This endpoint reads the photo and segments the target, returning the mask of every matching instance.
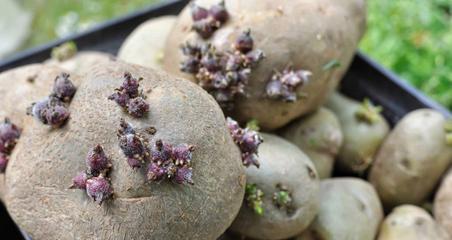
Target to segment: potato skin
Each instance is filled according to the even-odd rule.
[[[448,173],[443,179],[441,184],[435,195],[433,207],[433,213],[436,220],[452,237],[452,169],[449,169]]]
[[[164,51],[164,47],[166,43],[166,39],[176,20],[176,16],[163,16],[161,17],[151,19],[141,24],[129,35],[121,46],[118,53],[118,59],[131,63],[140,65],[146,67],[157,69],[162,69],[162,64]]]
[[[377,234],[379,225],[383,218],[383,210],[377,194],[372,185],[365,181],[358,178],[334,178],[321,180],[320,191],[320,207],[318,215],[311,225],[306,231],[296,238],[296,240],[374,240]]]
[[[263,205],[264,212],[262,216],[257,215],[253,210],[244,203],[237,217],[231,226],[231,230],[242,235],[255,239],[284,239],[294,236],[307,227],[314,218],[317,213],[319,197],[319,180],[313,164],[306,155],[301,152],[295,145],[275,135],[269,134],[262,134],[264,141],[259,148],[259,152],[260,168],[250,167],[246,169],[247,179],[247,183],[255,185],[264,192]],[[275,206],[272,199],[273,193],[277,191],[276,184],[285,185],[292,194],[293,203],[296,210],[292,215],[288,215],[285,209],[280,209]]]
[[[192,83],[171,77],[166,74],[117,61],[95,66],[79,88],[70,105],[71,118],[63,128],[51,130],[33,119],[27,119],[28,126],[17,146],[7,171],[5,201],[9,212],[17,224],[35,239],[216,239],[232,222],[239,210],[244,195],[245,176],[239,151],[230,137],[222,112],[211,96]],[[196,185],[180,185],[169,182],[145,184],[145,169],[134,171],[128,165],[125,157],[119,147],[116,133],[121,117],[127,120],[140,132],[152,125],[158,130],[150,140],[152,145],[158,138],[176,144],[185,142],[197,146],[193,155],[193,179]],[[99,206],[86,196],[83,191],[67,189],[73,176],[86,168],[85,163],[86,153],[97,144],[101,144],[114,165],[111,175],[115,198]],[[141,85],[151,107],[149,114],[145,118],[134,119],[122,111],[116,103],[107,99],[116,87],[121,86],[124,71],[129,71],[135,76],[144,78]]]
[[[374,185],[386,209],[402,204],[410,204],[419,205],[429,197],[438,181],[449,165],[452,159],[452,148],[446,145],[444,126],[445,120],[444,116],[434,110],[428,109],[420,109],[407,114],[395,127],[383,143],[376,156],[376,160],[369,174],[369,181]]]
[[[377,240],[425,240],[429,239],[434,240],[449,240],[450,238],[447,232],[432,218],[428,212],[421,208],[413,205],[402,205],[393,209],[393,211],[386,217],[381,226],[379,236]]]
[[[0,86],[0,121],[7,117],[20,128],[24,128],[28,126],[25,123],[26,111],[33,101],[35,101],[45,97],[51,92],[54,80],[61,72],[66,72],[65,70],[52,66],[44,66],[41,64],[33,64],[23,66],[0,73],[0,82],[2,83]],[[4,174],[0,174],[0,199],[3,199],[4,185]],[[81,78],[76,75],[72,74],[70,78],[74,83],[75,86],[79,86]]]
[[[235,110],[227,114],[239,121],[245,122],[251,119],[257,119],[263,129],[270,130],[280,128],[292,120],[319,107],[330,93],[337,85],[348,67],[354,54],[357,44],[364,32],[365,26],[365,0],[342,0],[338,1],[326,0],[313,1],[309,0],[253,0],[241,1],[225,0],[226,6],[231,16],[230,20],[213,35],[210,40],[217,49],[229,49],[236,37],[249,28],[254,39],[256,49],[261,49],[267,57],[252,71],[246,90],[246,96],[238,97],[235,102]],[[297,93],[308,95],[293,103],[268,99],[265,95],[265,88],[275,69],[282,70],[290,64],[296,69],[310,70],[313,74],[308,83],[297,89]],[[201,41],[197,35],[190,30],[192,23],[189,5],[180,15],[175,26],[169,36],[165,51],[164,69],[169,72],[193,80],[192,76],[182,73],[179,69],[179,64],[184,58],[178,46],[187,41],[196,42]],[[327,71],[322,69],[324,65],[334,60],[341,62],[341,67]],[[202,0],[196,2],[203,6],[209,6],[220,1],[216,0]]]
[[[58,61],[54,59],[49,59],[43,63],[46,65],[49,65],[58,67],[66,70],[80,75],[84,75],[88,73],[91,67],[100,63],[106,63],[114,60],[114,56],[106,53],[95,51],[81,51],[72,57],[66,60],[62,61]]]
[[[336,162],[338,168],[347,173],[355,173],[360,174],[370,167],[374,160],[377,150],[390,130],[389,125],[382,115],[378,116],[378,122],[370,124],[357,118],[355,114],[362,104],[335,91],[329,98],[325,106],[334,112],[338,118],[340,122],[344,138],[342,146],[339,152],[338,158]]]
[[[320,108],[315,112],[305,117],[296,120],[286,127],[279,133],[286,139],[298,146],[311,160],[314,164],[319,175],[320,179],[328,178],[331,177],[335,158],[338,153],[343,141],[343,136],[340,124],[333,112],[325,108]]]

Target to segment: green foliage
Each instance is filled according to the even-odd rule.
[[[388,0],[368,0],[368,30],[360,46],[364,52],[368,54],[386,67],[390,68],[417,87],[450,109],[452,109],[452,18],[451,14],[452,6],[452,1],[448,0],[402,0],[398,1]]]
[[[63,35],[80,31],[98,23],[115,17],[120,16],[152,4],[160,0],[23,0],[25,7],[34,13],[33,32],[25,47],[33,46],[45,43]]]

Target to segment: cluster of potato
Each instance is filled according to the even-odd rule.
[[[446,117],[432,109],[420,109],[407,114],[391,129],[382,114],[382,108],[365,99],[361,103],[337,92],[336,88],[351,62],[357,45],[365,30],[365,0],[280,0],[254,0],[238,1],[198,0],[192,2],[177,16],[165,16],[149,20],[136,28],[124,42],[116,57],[98,52],[76,52],[75,45],[67,44],[54,50],[52,58],[45,62],[16,68],[0,74],[0,117],[9,119],[21,129],[20,137],[10,157],[5,173],[0,174],[0,196],[15,222],[34,239],[236,239],[357,240],[452,239],[452,170],[444,176],[452,160],[452,125]],[[193,185],[165,181],[153,182],[146,178],[146,168],[131,169],[118,143],[117,130],[124,119],[154,146],[160,139],[173,143],[190,143],[194,148],[191,164]],[[112,165],[110,179],[114,196],[99,205],[80,191],[68,188],[74,175],[85,168],[85,156],[97,143],[102,146]],[[71,116],[61,128],[47,127],[26,113],[27,106],[48,95],[55,78],[62,72],[68,73],[77,90],[68,108]],[[222,66],[224,59],[237,57],[243,62],[258,50],[261,54],[255,63],[241,65],[233,71],[246,70],[246,77],[229,107],[219,106],[217,93],[227,87],[205,88],[206,79],[216,85],[216,73],[232,76],[232,68]],[[141,118],[133,117],[108,98],[123,83],[125,71],[140,80],[141,95],[149,105],[149,111]],[[189,52],[196,62],[196,72],[181,71],[181,63],[187,59],[180,49]],[[249,152],[243,152],[246,141],[256,144],[257,157],[252,164],[245,164]],[[283,90],[277,99],[268,92],[270,84],[277,82]],[[235,118],[244,129],[229,126],[225,116]],[[237,141],[233,134],[242,134],[243,140]],[[212,61],[219,66],[208,68]]]

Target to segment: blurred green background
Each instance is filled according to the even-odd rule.
[[[368,31],[360,46],[363,51],[385,66],[391,69],[408,81],[448,108],[452,110],[452,0],[368,0]],[[21,4],[25,10],[31,13],[33,19],[30,27],[31,31],[21,48],[26,48],[47,42],[55,38],[64,36],[87,28],[95,24],[114,17],[122,15],[154,3],[160,0],[20,0]],[[0,0],[1,1],[19,1],[17,0]]]

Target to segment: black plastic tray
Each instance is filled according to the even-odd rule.
[[[341,84],[341,90],[347,95],[356,99],[369,98],[374,102],[384,107],[384,115],[392,125],[407,113],[415,109],[422,108],[434,108],[450,118],[451,114],[448,110],[427,97],[425,95],[403,81],[391,72],[361,53],[357,53],[347,74]],[[175,15],[187,4],[187,0],[168,0],[158,4],[126,16],[103,23],[87,31],[34,48],[21,52],[10,58],[0,62],[0,72],[19,66],[26,64],[41,62],[49,58],[51,49],[55,46],[67,41],[71,40],[75,41],[80,50],[93,50],[106,52],[115,54],[126,37],[141,23],[151,18],[166,15]],[[4,207],[0,205],[0,232],[9,239],[23,239],[22,234],[8,215]]]

